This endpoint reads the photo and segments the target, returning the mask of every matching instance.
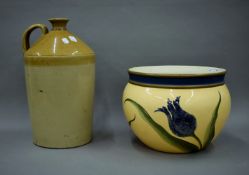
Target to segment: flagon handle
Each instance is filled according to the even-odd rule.
[[[32,25],[28,28],[27,28],[23,34],[22,41],[23,52],[27,51],[30,47],[30,36],[32,32],[33,30],[34,32],[34,30],[39,28],[41,31],[43,36],[44,35],[48,33],[48,28],[43,24],[34,24]]]

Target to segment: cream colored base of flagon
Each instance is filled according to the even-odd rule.
[[[66,148],[79,146],[88,143],[91,139],[93,105],[95,66],[94,64],[83,64],[83,65],[37,66],[27,65],[25,66],[27,91],[31,121],[32,122],[33,140],[34,144],[44,147],[53,148]]]
[[[159,151],[174,153],[184,153],[196,151],[204,149],[212,141],[219,135],[230,112],[230,96],[227,87],[224,85],[214,87],[200,88],[192,88],[179,89],[144,87],[128,83],[123,94],[123,107],[127,120],[129,123],[131,128],[135,134],[143,143],[152,148]],[[161,112],[156,112],[157,108],[167,107],[167,103],[169,100],[173,102],[178,97],[180,97],[180,105],[183,110],[195,117],[196,121],[196,127],[195,131],[191,136],[181,137],[177,136],[169,127],[169,121],[166,115]]]

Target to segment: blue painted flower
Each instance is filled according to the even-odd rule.
[[[177,98],[172,102],[169,98],[167,102],[167,107],[163,106],[161,107],[163,108],[159,108],[154,112],[163,112],[166,116],[168,120],[169,126],[172,132],[176,135],[182,137],[190,136],[194,136],[195,135],[194,132],[196,128],[196,121],[195,117],[182,109],[180,105],[180,95],[179,97],[175,97]]]

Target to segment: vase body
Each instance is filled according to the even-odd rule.
[[[53,148],[67,148],[80,146],[86,144],[91,140],[92,132],[93,103],[94,93],[95,71],[95,54],[86,44],[73,34],[67,31],[66,27],[67,19],[56,18],[50,20],[53,26],[52,30],[48,32],[45,26],[40,24],[31,26],[24,34],[24,51],[25,73],[27,92],[34,144],[44,147]],[[29,48],[28,40],[30,32],[35,28],[39,28],[42,27],[43,34],[33,46]]]
[[[172,66],[165,66],[166,74],[160,73],[153,69],[146,72],[145,69],[133,69],[129,71],[130,77],[129,82],[124,89],[123,98],[123,107],[126,118],[133,132],[143,143],[149,147],[159,151],[174,153],[186,153],[193,152],[205,149],[220,133],[229,114],[231,101],[229,92],[227,87],[224,83],[224,72],[218,70],[218,74],[200,74],[198,72],[191,72],[191,66],[188,71],[182,71],[186,74],[181,73],[182,67],[175,67],[171,73]],[[217,81],[214,77],[218,77]]]

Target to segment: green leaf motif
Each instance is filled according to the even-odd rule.
[[[220,106],[221,100],[221,96],[220,92],[218,92],[219,94],[219,99],[217,104],[213,112],[211,121],[210,122],[207,128],[205,133],[206,133],[204,137],[204,141],[203,148],[205,148],[210,144],[212,140],[215,135],[215,126],[218,116],[218,111]]]
[[[184,152],[195,152],[199,150],[199,148],[195,145],[193,144],[178,138],[173,136],[164,129],[163,127],[153,120],[146,110],[143,107],[133,100],[128,98],[128,99],[125,100],[125,102],[129,102],[134,105],[139,113],[139,117],[140,115],[156,132],[164,141],[180,149]]]

